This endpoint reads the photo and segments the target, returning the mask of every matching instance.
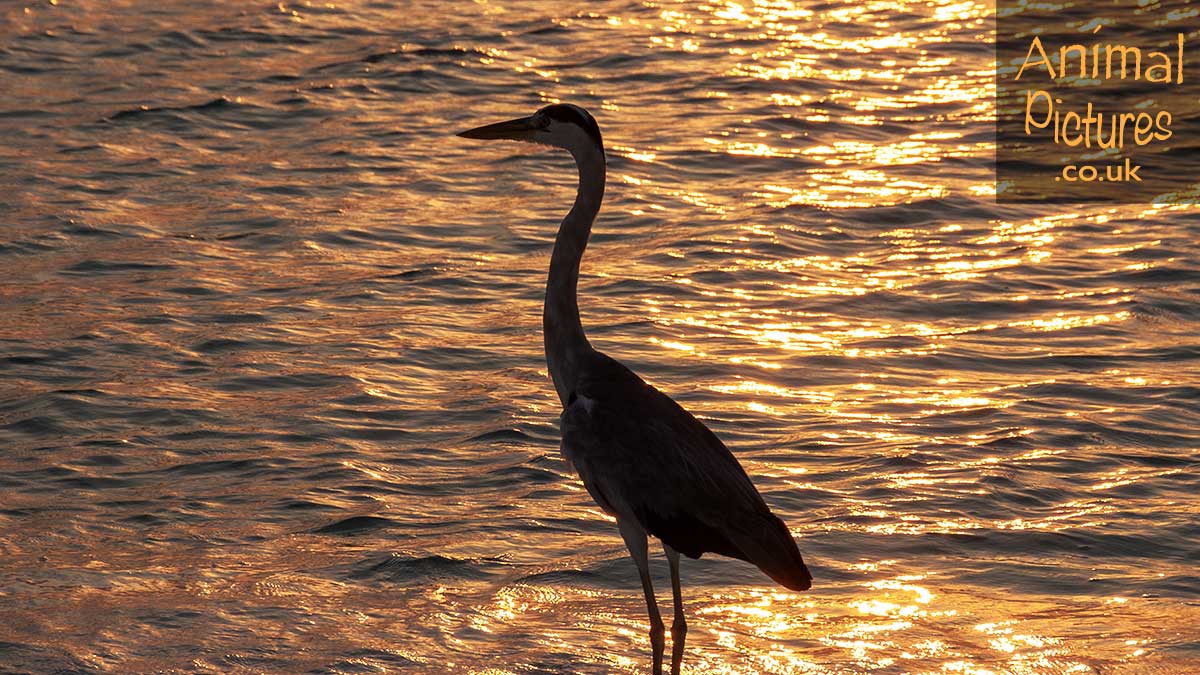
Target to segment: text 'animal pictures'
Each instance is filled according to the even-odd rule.
[[[997,197],[999,201],[1157,202],[1180,203],[1194,201],[1196,192],[1187,176],[1174,176],[1169,156],[1187,146],[1190,117],[1197,105],[1188,71],[1187,12],[1177,12],[1158,4],[1146,7],[1136,3],[1099,3],[1065,13],[1011,6],[997,8]]]

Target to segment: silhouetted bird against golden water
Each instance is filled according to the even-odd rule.
[[[670,567],[674,601],[672,673],[679,673],[686,631],[679,579],[679,553],[695,558],[709,552],[749,561],[786,588],[802,591],[811,587],[811,576],[786,525],[771,512],[734,456],[703,423],[620,363],[591,347],[580,322],[576,293],[580,264],[605,188],[606,160],[599,128],[590,113],[572,104],[547,105],[531,116],[475,128],[458,135],[474,139],[508,139],[554,146],[570,151],[579,169],[579,186],[574,205],[560,224],[550,264],[543,315],[544,343],[549,372],[564,408],[561,418],[562,454],[572,463],[595,502],[616,519],[619,530],[638,569],[649,613],[654,674],[661,675],[665,631],[655,598],[648,566],[648,533],[661,539]]]

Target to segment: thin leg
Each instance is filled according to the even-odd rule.
[[[674,606],[674,617],[671,629],[672,639],[672,650],[671,671],[672,675],[679,675],[685,643],[687,629],[681,592],[679,569],[679,553],[664,543],[663,546],[670,568]]]
[[[649,634],[653,652],[653,675],[662,675],[662,661],[665,644],[664,625],[658,609],[650,576],[648,562],[648,543],[646,533],[636,524],[619,520],[618,524],[620,532],[631,555],[638,569],[646,600],[650,622]]]

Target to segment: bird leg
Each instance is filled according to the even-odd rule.
[[[679,570],[680,557],[678,552],[664,543],[663,546],[670,568],[674,606],[674,617],[671,629],[672,639],[672,650],[671,675],[679,675],[685,643],[687,630],[682,599]]]
[[[662,662],[665,645],[664,625],[658,609],[649,571],[648,560],[648,542],[646,533],[636,524],[618,519],[618,527],[632,558],[637,566],[644,592],[650,620],[650,628],[649,635],[653,653],[653,675],[662,675]]]

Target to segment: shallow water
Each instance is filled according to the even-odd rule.
[[[782,3],[604,2],[575,7],[530,2],[430,3],[60,3],[0,7],[0,226],[0,671],[44,673],[647,673],[650,653],[640,585],[617,535],[558,456],[557,405],[541,353],[540,301],[553,233],[575,187],[570,157],[541,149],[457,140],[451,133],[567,99],[595,112],[609,147],[609,191],[584,266],[581,306],[591,339],[701,416],[734,450],[774,510],[790,525],[816,578],[811,593],[786,593],[745,563],[707,557],[682,565],[690,626],[685,673],[1180,673],[1200,671],[1200,548],[1197,411],[1200,340],[1200,223],[1191,207],[997,207],[992,195],[990,6],[978,2]],[[656,585],[669,614],[665,560],[655,554]]]

